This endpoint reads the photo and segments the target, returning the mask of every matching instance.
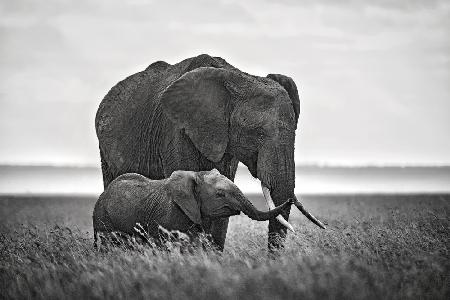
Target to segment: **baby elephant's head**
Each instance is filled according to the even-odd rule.
[[[294,202],[290,200],[283,204],[267,212],[260,211],[254,206],[234,183],[226,177],[220,174],[218,170],[214,169],[210,171],[193,172],[191,171],[175,171],[168,180],[178,178],[188,183],[182,189],[186,192],[186,196],[177,198],[177,195],[172,197],[187,215],[195,222],[199,224],[202,217],[216,218],[227,217],[238,214],[242,212],[253,219],[262,221],[271,219],[277,216],[287,207]],[[192,193],[191,197],[188,195]]]

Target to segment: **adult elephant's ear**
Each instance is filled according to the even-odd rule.
[[[173,202],[175,202],[180,208],[189,218],[193,223],[202,225],[201,218],[200,206],[195,197],[194,189],[196,184],[197,176],[196,172],[190,171],[174,171],[168,179],[166,185],[167,189],[167,193]]]
[[[161,97],[161,104],[164,111],[170,120],[179,128],[184,128],[186,133],[190,138],[198,150],[211,161],[216,162],[221,160],[227,146],[228,140],[228,115],[226,110],[230,95],[224,84],[225,79],[230,71],[221,68],[203,67],[189,72],[185,74],[166,88]]]
[[[292,102],[292,103],[294,110],[296,121],[297,124],[298,120],[300,112],[300,102],[297,87],[295,83],[292,78],[289,77],[281,74],[268,74],[267,77],[275,81],[281,85],[287,92]]]

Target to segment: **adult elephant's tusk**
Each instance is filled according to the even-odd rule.
[[[270,195],[270,190],[265,186],[261,183],[262,190],[264,197],[266,201],[267,207],[268,205],[269,210],[273,210],[275,207],[275,205]],[[280,215],[279,214],[276,218],[278,221],[288,229],[293,232],[295,232],[294,229],[291,224],[287,221]]]
[[[312,222],[323,229],[326,229],[325,225],[313,216],[307,211],[305,210],[303,206],[300,202],[296,197],[294,194],[294,204],[300,211],[303,214]]]

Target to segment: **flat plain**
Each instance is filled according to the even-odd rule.
[[[142,246],[132,249],[117,247],[105,252],[98,252],[93,249],[91,213],[97,198],[88,196],[0,196],[0,299],[140,299],[341,299],[449,299],[450,274],[449,251],[450,229],[450,195],[430,194],[426,195],[339,195],[309,196],[301,198],[305,207],[328,226],[326,231],[314,226],[293,207],[290,221],[296,230],[295,234],[289,233],[285,248],[275,257],[269,256],[267,250],[267,222],[255,222],[242,215],[231,218],[225,250],[222,254],[210,250],[198,249],[189,253],[183,253],[176,243],[169,245],[170,250],[157,250]],[[250,195],[251,200],[260,208],[262,198],[258,195]]]

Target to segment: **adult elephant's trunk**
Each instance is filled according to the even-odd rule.
[[[325,227],[322,222],[321,222],[307,211],[303,206],[299,200],[294,195],[294,203],[295,205],[300,211],[304,215],[312,222],[323,229],[325,229]],[[261,184],[262,189],[267,205],[269,209],[274,209],[275,205],[270,195],[270,192],[268,188],[263,184]],[[279,222],[287,227],[286,224],[290,224],[280,215],[279,214],[276,218]]]
[[[259,153],[258,158],[258,178],[260,179],[263,193],[269,208],[270,209],[278,205],[291,198],[295,199],[294,203],[306,217],[319,226],[323,228],[323,224],[321,223],[305,210],[301,204],[296,198],[294,193],[295,185],[295,165],[293,148],[285,145],[277,146],[266,145]],[[268,242],[269,250],[272,251],[283,247],[284,241],[286,234],[285,224],[289,218],[290,209],[285,209],[276,220],[269,221],[269,231]]]
[[[280,131],[278,139],[264,145],[260,150],[258,154],[257,167],[257,177],[261,182],[263,189],[263,194],[270,209],[281,204],[288,199],[294,198],[295,178],[295,173],[294,150],[293,146],[295,137],[293,132]],[[268,245],[270,252],[283,247],[285,236],[286,238],[286,228],[285,224],[289,218],[290,209],[285,209],[277,219],[270,220],[269,225]]]
[[[243,195],[238,196],[241,206],[240,210],[249,217],[254,220],[260,221],[264,221],[272,219],[276,217],[281,213],[295,201],[289,200],[280,205],[281,206],[273,207],[268,211],[260,211]],[[292,226],[287,222],[282,224],[289,229],[294,231]]]

